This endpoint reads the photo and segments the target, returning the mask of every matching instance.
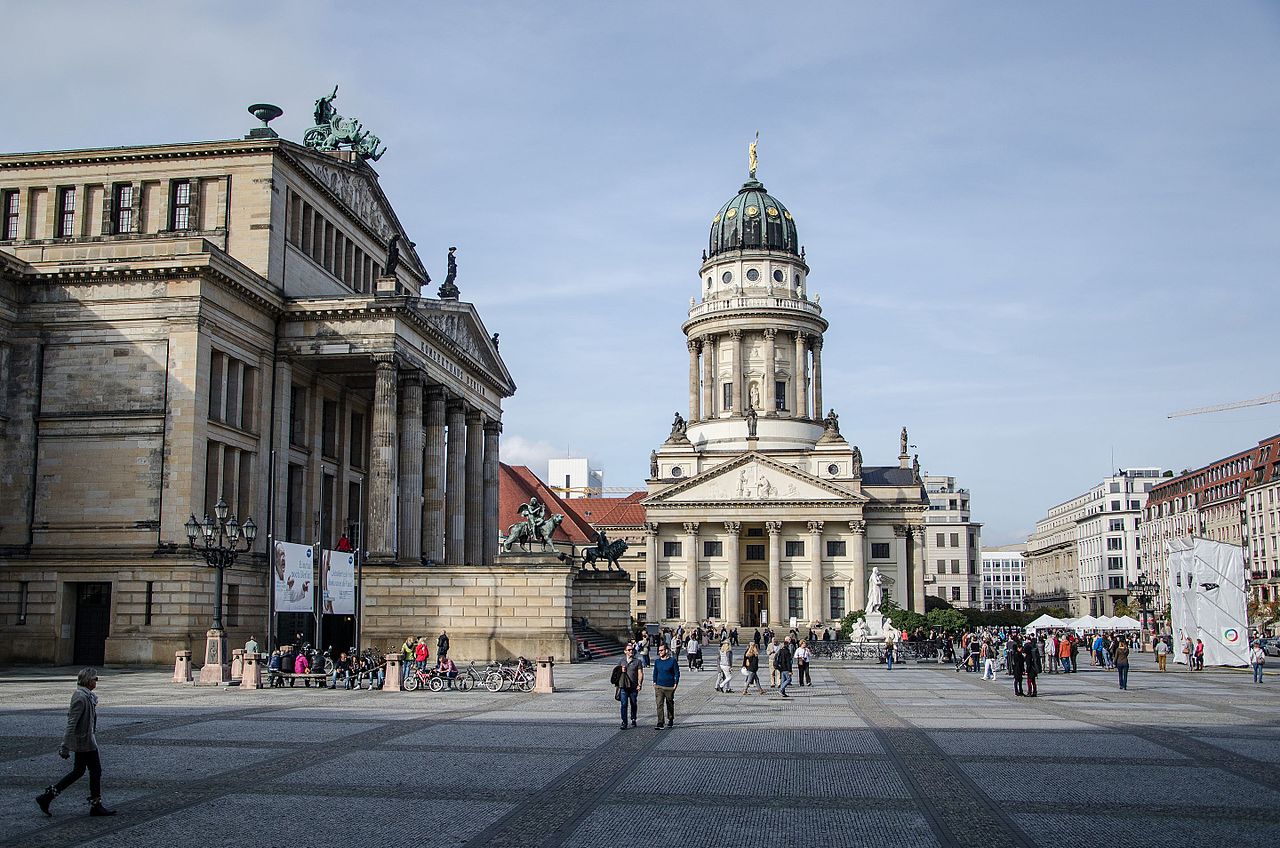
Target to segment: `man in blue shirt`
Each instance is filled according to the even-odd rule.
[[[652,674],[658,717],[656,728],[660,729],[666,726],[674,726],[674,694],[680,679],[680,670],[677,660],[666,644],[660,644],[658,650],[658,658],[654,661]],[[665,706],[665,725],[664,722],[664,704]]]

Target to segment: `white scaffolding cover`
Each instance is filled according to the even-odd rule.
[[[1170,592],[1172,625],[1175,642],[1173,653],[1177,662],[1185,662],[1181,647],[1185,638],[1202,639],[1205,665],[1248,666],[1248,637],[1244,563],[1240,547],[1198,538],[1189,537],[1166,541],[1168,570],[1165,576]]]

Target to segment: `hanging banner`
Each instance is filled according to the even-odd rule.
[[[1188,638],[1204,642],[1204,664],[1214,666],[1248,666],[1247,611],[1243,555],[1240,547],[1198,538],[1176,538],[1166,542],[1168,569],[1166,576],[1170,590],[1170,602],[1174,641],[1173,652],[1176,662],[1186,662],[1181,652],[1183,643]]]
[[[313,613],[314,554],[311,546],[276,541],[273,554],[273,568],[275,584],[275,611]]]
[[[322,612],[328,614],[355,615],[355,558],[353,553],[326,549],[322,554],[321,586],[322,594]]]

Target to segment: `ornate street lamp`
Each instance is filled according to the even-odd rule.
[[[224,499],[220,497],[214,508],[214,520],[206,514],[202,523],[193,514],[184,525],[190,548],[200,553],[208,566],[216,570],[213,617],[211,627],[207,634],[207,643],[204,666],[201,672],[201,683],[221,683],[230,679],[230,667],[226,659],[226,643],[222,617],[222,600],[225,569],[234,564],[240,552],[251,550],[257,534],[257,527],[250,516],[241,526],[230,512]]]
[[[1129,594],[1136,599],[1139,605],[1144,639],[1150,626],[1152,610],[1151,603],[1160,593],[1160,587],[1157,581],[1148,581],[1146,574],[1139,574],[1137,581],[1130,581],[1126,587]]]

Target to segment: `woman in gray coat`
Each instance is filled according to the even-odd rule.
[[[50,805],[55,798],[79,779],[88,771],[90,783],[90,816],[110,816],[116,813],[104,807],[101,800],[101,766],[96,737],[96,710],[98,699],[94,692],[99,677],[95,668],[83,668],[77,676],[77,688],[71,698],[63,741],[58,754],[65,760],[74,753],[74,768],[56,784],[48,787],[35,801],[46,816],[51,816]]]

